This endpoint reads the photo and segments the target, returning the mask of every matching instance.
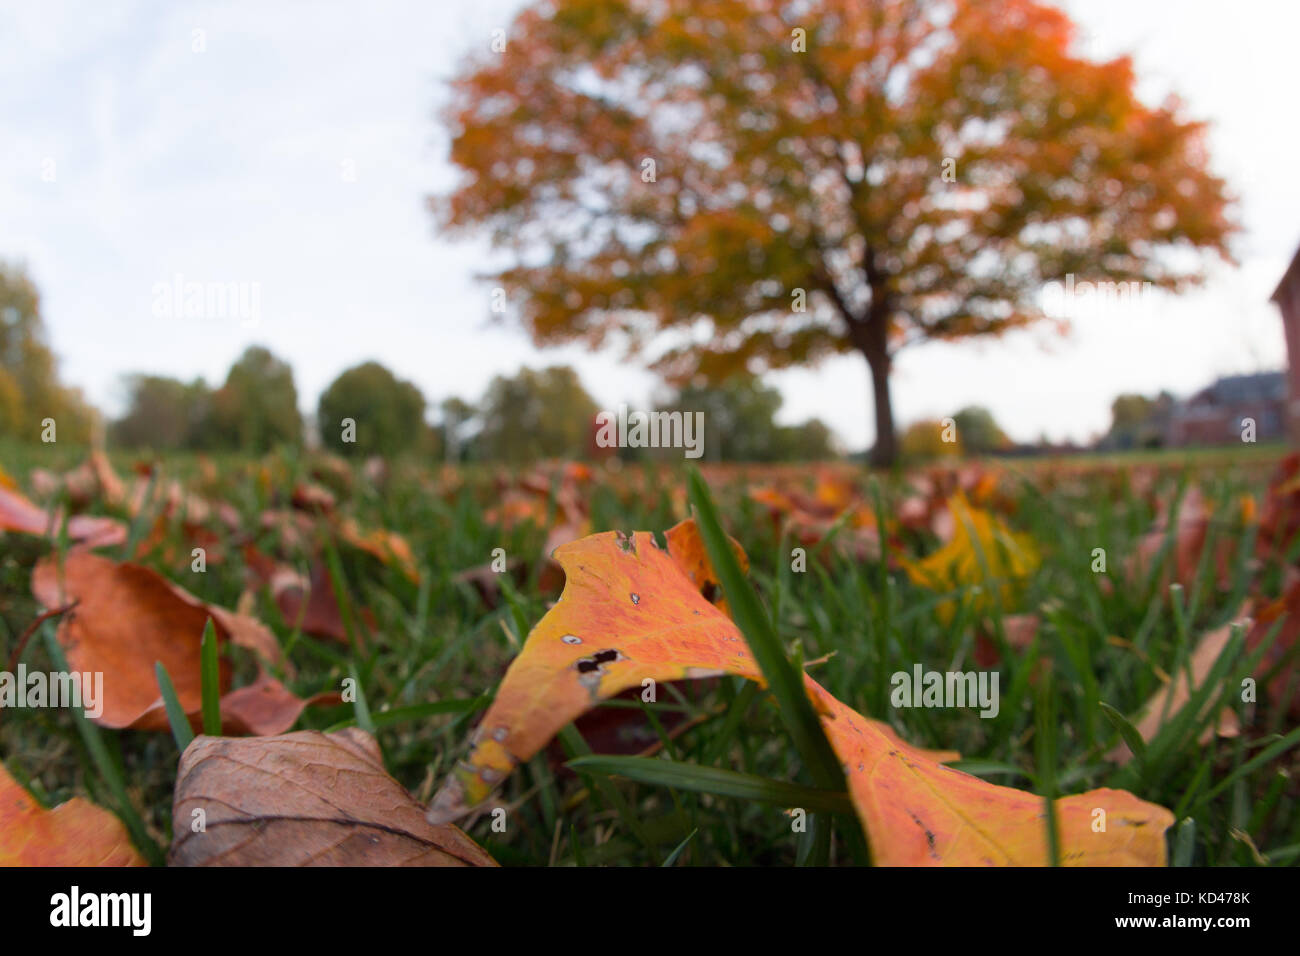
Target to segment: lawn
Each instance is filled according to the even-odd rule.
[[[1275,480],[1280,449],[1240,455],[1150,455],[957,463],[876,476],[857,466],[706,466],[701,470],[723,526],[749,556],[749,580],[784,651],[840,702],[887,725],[914,747],[961,752],[953,766],[990,782],[1040,794],[1116,788],[1173,811],[1166,854],[1171,865],[1288,865],[1300,859],[1295,769],[1296,657],[1286,614],[1300,539],[1291,534],[1293,488]],[[375,465],[284,452],[264,459],[171,457],[147,470],[123,454],[92,470],[82,450],[6,447],[0,464],[32,501],[120,519],[127,538],[96,553],[143,564],[210,604],[247,613],[268,626],[284,655],[272,673],[300,698],[355,686],[357,702],[306,708],[294,729],[360,727],[375,734],[386,770],[425,805],[467,753],[467,741],[526,638],[559,596],[559,568],[545,557],[555,545],[600,531],[664,531],[691,515],[685,466],[627,463],[447,467],[415,459]],[[786,718],[757,684],[730,675],[664,684],[653,704],[633,692],[597,706],[504,780],[491,806],[505,808],[503,829],[486,809],[459,820],[465,831],[502,865],[776,865],[867,862],[853,814],[814,814],[817,826],[798,827],[791,801],[815,784]],[[79,795],[122,816],[145,857],[160,862],[172,840],[178,748],[172,733],[99,727],[65,709],[7,708],[0,713],[0,752],[6,768],[46,807]],[[36,670],[58,670],[55,619],[30,629],[42,608],[30,590],[34,565],[70,542],[14,532],[0,535],[0,659]],[[896,706],[893,675],[921,671],[997,673],[1000,700],[992,717],[971,706]],[[673,787],[589,761],[577,773],[565,764],[589,750],[735,772],[757,790],[739,796],[702,771]],[[1140,718],[1149,699],[1179,675],[1191,675],[1192,702],[1174,703],[1146,729]],[[247,648],[225,644],[233,687],[253,682],[259,666]],[[1202,638],[1253,612],[1254,625],[1228,631],[1218,654],[1197,656]],[[305,578],[320,599],[303,619],[286,611]],[[995,529],[953,564],[971,520]],[[1258,688],[1256,700],[1242,700],[1247,678]]]

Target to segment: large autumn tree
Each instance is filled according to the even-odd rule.
[[[1203,124],[1186,119],[1176,100],[1152,107],[1139,100],[1129,58],[1094,63],[1074,52],[1074,26],[1063,12],[1032,0],[553,0],[522,11],[499,44],[470,60],[453,84],[451,158],[466,174],[451,193],[431,201],[444,229],[487,229],[508,264],[491,275],[538,343],[622,344],[633,354],[652,347],[651,364],[678,381],[813,363],[841,353],[860,352],[872,371],[877,441],[872,460],[889,464],[896,452],[888,373],[897,350],[918,341],[1000,333],[1041,319],[1043,285],[1073,273],[1081,280],[1140,281],[1175,290],[1198,280],[1207,250],[1228,257],[1225,184],[1207,170]]]

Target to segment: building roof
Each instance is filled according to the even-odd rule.
[[[1285,372],[1270,372],[1222,377],[1194,397],[1193,401],[1201,400],[1220,406],[1229,406],[1249,402],[1285,400],[1287,389]]]
[[[1275,290],[1270,297],[1270,301],[1281,304],[1283,297],[1284,289],[1300,280],[1300,249],[1299,247]]]

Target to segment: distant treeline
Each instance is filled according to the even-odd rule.
[[[376,362],[366,362],[342,372],[321,394],[314,421],[302,420],[291,367],[262,347],[251,347],[234,363],[223,385],[214,388],[201,380],[186,382],[149,373],[127,377],[128,410],[108,428],[110,445],[131,449],[260,452],[285,444],[317,443],[339,453],[367,456],[417,453],[454,461],[528,461],[554,457],[585,458],[616,455],[628,459],[682,454],[677,449],[603,448],[597,444],[597,417],[602,411],[571,367],[524,368],[513,376],[496,376],[476,403],[454,396],[431,407],[419,389]],[[690,386],[677,390],[650,410],[704,412],[704,460],[784,461],[834,458],[841,454],[827,425],[815,419],[792,427],[774,421],[782,402],[779,392],[751,376],[737,376],[717,386]]]
[[[539,459],[618,457],[627,460],[682,457],[683,448],[599,447],[597,418],[602,411],[571,367],[558,366],[495,377],[476,401],[452,396],[432,405],[417,387],[376,362],[365,362],[343,372],[320,395],[314,417],[304,418],[290,363],[255,345],[239,356],[220,385],[145,372],[126,376],[126,411],[107,425],[104,436],[109,447],[143,451],[234,451],[258,454],[280,446],[319,445],[349,456],[418,454],[449,461],[525,462]],[[59,440],[82,445],[94,435],[99,417],[78,390],[59,384],[54,356],[47,345],[36,287],[21,269],[0,265],[0,434],[37,442],[48,419],[57,420]],[[792,426],[777,423],[781,393],[751,374],[741,372],[718,384],[693,384],[670,390],[647,408],[628,403],[637,412],[703,413],[702,459],[761,462],[823,460],[844,455],[829,427],[816,418]],[[1009,443],[984,409],[967,409],[956,414],[958,440],[945,442],[943,422],[920,422],[904,433],[904,454],[914,460],[952,453],[998,451]]]
[[[674,452],[669,449],[600,448],[596,441],[598,407],[571,367],[554,367],[495,377],[476,403],[452,396],[432,407],[418,388],[376,362],[365,362],[341,373],[319,397],[314,420],[304,420],[290,363],[255,345],[240,356],[219,386],[146,372],[126,376],[126,412],[106,426],[103,436],[110,447],[145,451],[237,451],[258,454],[280,446],[321,445],[344,454],[364,456],[417,453],[454,461],[527,461],[553,457],[584,458],[614,455],[630,459]],[[84,444],[95,438],[102,418],[77,390],[61,384],[42,318],[38,290],[23,268],[0,263],[0,436],[35,442],[53,433],[61,443]],[[749,376],[739,376],[716,387],[687,387],[659,403],[662,409],[705,412],[705,458],[762,461],[820,459],[838,456],[831,431],[817,419],[790,427],[774,422],[782,401],[778,391]]]

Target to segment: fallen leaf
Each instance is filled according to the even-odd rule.
[[[919,561],[902,560],[902,564],[911,580],[916,584],[937,592],[945,592],[958,588],[981,588],[972,598],[976,611],[987,611],[995,604],[1005,609],[1010,606],[1019,583],[1037,568],[1039,561],[1037,552],[1028,536],[1011,532],[995,514],[971,506],[961,491],[947,502],[953,521],[951,537],[941,548]],[[956,612],[956,601],[946,599],[937,608],[941,620],[950,622]]]
[[[1172,539],[1162,572],[1161,586],[1166,587],[1174,581],[1190,588],[1196,579],[1203,552],[1207,546],[1213,514],[1205,497],[1198,488],[1192,487],[1179,503],[1177,515],[1171,518],[1168,505],[1162,501],[1159,515],[1152,528],[1137,541],[1134,552],[1126,562],[1126,572],[1130,578],[1143,581],[1150,575],[1168,542]],[[1217,540],[1212,557],[1214,579],[1220,587],[1226,587],[1231,580],[1235,543],[1231,536],[1220,535]],[[1240,517],[1246,517],[1243,508]]]
[[[336,503],[335,495],[328,489],[318,484],[311,482],[300,482],[294,485],[291,496],[291,503],[294,508],[314,514],[329,514],[334,510]]]
[[[729,615],[720,581],[709,560],[702,537],[694,520],[687,519],[670,528],[665,534],[668,553],[679,568],[707,601]],[[729,543],[743,573],[747,573],[749,568],[748,557],[738,542],[729,538]]]
[[[298,627],[305,633],[324,638],[346,645],[349,641],[338,598],[327,568],[318,557],[312,560],[309,579],[288,565],[275,565],[267,582],[277,606],[289,627]],[[363,643],[376,628],[373,616],[368,608],[354,608],[353,624],[356,638]]]
[[[381,529],[363,532],[355,521],[349,518],[342,522],[339,528],[340,538],[349,545],[370,555],[386,566],[394,566],[412,582],[419,582],[419,572],[414,555],[409,544],[404,537],[397,533]]]
[[[868,834],[876,866],[917,866],[1046,865],[1049,861],[1044,798],[1031,793],[994,784],[938,763],[926,754],[883,732],[884,725],[866,719],[822,690],[823,700],[832,708],[822,723],[837,755],[845,766],[850,793]],[[1122,790],[1102,788],[1056,800],[1060,861],[1065,866],[1165,866],[1165,831],[1174,821],[1173,813]],[[1104,811],[1105,832],[1094,832],[1097,810]]]
[[[16,490],[0,486],[0,532],[16,532],[45,537],[56,537],[62,522],[62,513],[48,511],[36,505]],[[126,543],[128,532],[124,523],[108,517],[77,515],[68,519],[66,531],[70,541],[87,548],[110,547]]]
[[[472,737],[473,752],[442,785],[428,812],[431,822],[449,822],[473,810],[520,763],[535,755],[560,729],[596,703],[647,680],[664,681],[729,673],[763,683],[762,674],[734,622],[704,598],[689,574],[644,531],[628,536],[609,531],[558,548],[556,555],[567,575],[560,601],[538,623],[507,672],[495,700]],[[997,786],[941,765],[939,755],[905,744],[892,729],[846,707],[805,674],[805,685],[830,741],[846,770],[851,795],[869,837],[877,864],[1042,864],[1047,862],[1043,799],[1022,791]],[[1082,865],[1164,864],[1164,829],[1174,821],[1171,813],[1121,791],[1099,790],[1058,800],[1063,862]],[[1108,828],[1099,834],[1092,829],[1094,809],[1106,810]]]
[[[1192,675],[1190,686],[1186,670],[1180,668],[1171,684],[1167,684],[1153,695],[1143,706],[1134,726],[1144,741],[1149,742],[1156,736],[1166,719],[1172,719],[1190,699],[1191,693],[1202,687],[1208,674],[1228,643],[1232,632],[1232,622],[1204,635],[1191,655],[1189,663]],[[1214,722],[1205,728],[1198,740],[1200,744],[1208,743],[1214,736],[1235,737],[1239,732],[1239,722],[1232,708],[1224,707]],[[1127,745],[1122,742],[1106,754],[1106,758],[1120,765],[1127,764],[1133,756]],[[1244,621],[1248,630],[1251,622]]]
[[[376,741],[362,730],[351,728],[331,734],[308,730],[276,737],[234,738],[197,737],[180,758],[172,815],[177,824],[168,862],[181,866],[493,866],[493,859],[457,827],[429,825],[418,802],[385,771]],[[197,832],[190,824],[201,810],[205,827]]]
[[[1292,655],[1296,644],[1300,639],[1300,579],[1289,575],[1284,579],[1282,596],[1275,600],[1257,606],[1254,611],[1254,622],[1247,632],[1246,645],[1249,650],[1255,650],[1277,626],[1277,633],[1261,662],[1261,671],[1269,671],[1277,667],[1277,672],[1267,686],[1271,706],[1287,711],[1293,718],[1300,718],[1300,688],[1296,683],[1296,673],[1300,665]]]
[[[0,867],[21,866],[99,867],[128,866],[143,866],[147,863],[131,843],[125,826],[111,813],[79,797],[75,797],[52,809],[46,811],[11,775],[0,762]]]
[[[221,714],[224,734],[272,736],[285,733],[294,725],[304,709],[313,706],[336,706],[342,703],[342,695],[338,692],[325,692],[306,699],[296,696],[281,683],[268,675],[262,674],[251,684],[224,694],[221,699]],[[191,716],[197,730],[201,720],[196,712]]]
[[[54,556],[39,560],[32,576],[33,595],[48,608],[76,602],[62,617],[57,635],[73,671],[104,673],[103,712],[94,720],[104,727],[164,731],[170,728],[156,682],[155,662],[162,662],[173,682],[180,703],[196,728],[201,714],[200,642],[205,625],[210,616],[219,641],[231,641],[260,652],[271,643],[279,654],[274,635],[256,620],[201,602],[150,569],[81,552],[66,555],[61,570]],[[222,696],[223,729],[230,733],[275,733],[289,728],[306,705],[329,702],[333,695],[321,695],[305,702],[265,674],[249,687]],[[223,658],[219,663],[219,680],[223,693],[230,685],[230,666]]]

